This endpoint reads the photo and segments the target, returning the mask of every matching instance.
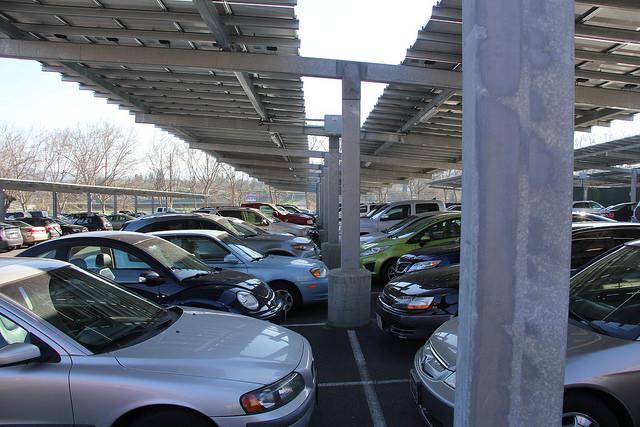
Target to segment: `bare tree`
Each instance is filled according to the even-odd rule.
[[[186,148],[185,144],[179,140],[163,132],[158,139],[154,139],[148,157],[154,182],[153,186],[155,190],[172,191],[176,191],[180,184],[183,169],[185,164]],[[167,200],[171,207],[173,201],[172,199]]]
[[[227,185],[228,185],[230,194],[229,194],[231,203],[236,206],[242,204],[250,187],[250,181],[245,174],[237,171],[232,167],[228,165],[224,165],[221,169]]]
[[[31,136],[32,132],[14,127],[7,124],[0,124],[0,176],[7,178],[24,179],[32,179],[36,177],[38,171],[40,146],[38,142],[32,140]],[[19,191],[10,192],[11,197],[6,197],[10,206],[11,201],[17,200],[21,204],[22,210],[27,210],[27,205],[33,196],[33,192]]]
[[[407,186],[410,194],[410,199],[420,199],[422,193],[429,187],[429,183],[423,179],[410,179]]]
[[[191,149],[187,151],[185,161],[187,167],[189,187],[190,191],[194,193],[201,193],[210,196],[216,196],[213,194],[216,182],[221,172],[221,164],[212,156],[202,151]]]

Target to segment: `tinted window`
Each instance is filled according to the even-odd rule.
[[[402,220],[410,215],[410,205],[401,205],[392,207],[387,210],[385,214],[387,219],[381,219],[382,221],[389,220]]]
[[[274,215],[274,211],[268,206],[263,205],[259,207],[260,212],[261,212],[266,215],[272,216]]]
[[[439,211],[439,205],[436,203],[419,203],[421,204],[416,204],[416,214],[427,212]]]
[[[151,270],[150,266],[131,253],[122,250],[114,249],[113,250],[115,270],[122,269],[130,269]]]
[[[199,229],[197,228],[205,229],[222,231],[226,231],[225,228],[220,225],[216,222],[212,221],[201,220],[197,222],[199,226],[193,228]]]
[[[572,239],[571,258],[571,268],[573,269],[581,267],[600,255],[618,245],[616,244],[610,233],[604,230],[595,230],[576,234]]]
[[[189,236],[167,236],[166,239],[179,246],[186,251],[196,255],[200,258],[206,261],[222,261],[229,252],[217,242],[211,239],[205,237]]]
[[[578,202],[573,204],[573,208],[589,208],[589,203],[587,202]]]
[[[9,319],[0,314],[0,349],[10,344],[23,343],[27,342],[28,338],[28,334],[27,331]]]
[[[590,202],[590,208],[595,209],[603,209],[603,206],[596,202]]]
[[[250,211],[246,211],[244,212],[245,216],[245,221],[251,224],[257,225],[261,225],[262,223],[262,217],[255,212]]]
[[[193,219],[176,219],[174,220],[167,220],[155,222],[151,224],[144,226],[138,231],[143,233],[156,231],[177,230],[196,229],[200,229],[200,221]]]
[[[242,212],[237,210],[219,210],[218,213],[219,215],[227,217],[232,217],[240,219],[243,219]]]

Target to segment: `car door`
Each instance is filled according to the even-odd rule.
[[[0,350],[11,344],[22,343],[31,343],[37,345],[42,350],[54,352],[60,357],[53,358],[49,361],[37,361],[0,367],[0,425],[58,426],[74,426],[71,398],[69,388],[69,376],[72,364],[69,355],[60,349],[54,350],[39,336],[40,332],[21,321],[0,307]]]

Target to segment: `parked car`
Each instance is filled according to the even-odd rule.
[[[97,213],[88,213],[86,214],[82,214],[76,217],[74,221],[74,224],[86,227],[90,231],[110,231],[114,228],[105,215]]]
[[[254,203],[245,203],[240,206],[243,207],[248,207],[257,209],[266,215],[274,217],[286,222],[290,222],[296,224],[313,226],[316,223],[311,215],[298,213],[291,213],[281,209],[271,203],[252,202]]]
[[[27,223],[33,226],[44,227],[48,235],[48,239],[56,238],[62,236],[62,230],[60,226],[54,219],[46,217],[28,217],[20,219]]]
[[[434,327],[458,313],[459,265],[445,266],[436,265],[420,266],[416,264],[431,262],[442,259],[440,254],[427,252],[414,262],[415,268],[413,272],[396,277],[385,286],[377,301],[376,309],[378,324],[382,330],[392,335],[403,338],[426,338]],[[571,258],[572,274],[575,274],[606,253],[623,244],[640,238],[640,224],[618,223],[594,223],[580,223],[572,225]],[[447,248],[446,244],[440,247]],[[441,254],[447,254],[446,250]]]
[[[19,227],[22,237],[23,241],[23,245],[29,246],[49,239],[49,235],[44,227],[33,226],[23,221],[17,220],[5,220],[4,223]]]
[[[572,213],[579,212],[583,212],[597,214],[601,213],[605,208],[600,203],[590,200],[585,201],[574,201],[572,205]]]
[[[306,304],[326,301],[328,293],[327,269],[323,262],[316,260],[274,255],[264,255],[247,246],[245,242],[225,232],[210,230],[184,230],[174,231],[154,232],[150,234],[163,238],[197,256],[209,266],[241,271],[255,276],[269,285],[283,301],[285,311],[295,310]]]
[[[265,215],[257,209],[238,207],[222,207],[216,209],[214,213],[226,217],[232,217],[240,219],[254,226],[265,230],[272,233],[281,233],[290,234],[299,237],[308,237],[317,242],[318,240],[318,233],[315,227],[296,224],[282,221],[276,218]]]
[[[113,214],[111,215],[107,215],[106,218],[111,224],[114,230],[120,230],[125,222],[135,219],[136,217],[128,215],[122,214]]]
[[[626,222],[630,221],[633,216],[633,212],[636,205],[636,202],[626,202],[606,207],[600,214],[605,217],[617,221]]]
[[[563,426],[628,426],[640,424],[640,407],[637,403],[637,390],[639,383],[638,359],[640,355],[640,310],[635,296],[640,292],[640,241],[627,244],[586,267],[571,279],[566,359],[565,364]],[[450,425],[453,421],[453,412],[456,383],[456,368],[458,319],[454,318],[440,326],[415,356],[413,366],[410,372],[411,386],[419,411],[435,425]]]
[[[141,232],[145,233],[155,231],[205,229],[225,231],[246,241],[248,245],[259,252],[266,254],[318,258],[320,253],[316,245],[308,238],[271,234],[262,231],[236,218],[227,218],[214,215],[192,213],[190,214],[173,214],[149,215],[126,223],[121,230]]]
[[[10,220],[17,219],[21,219],[27,217],[31,217],[31,215],[27,212],[17,211],[13,211],[15,212],[7,212],[5,215],[5,219],[12,219]]]
[[[436,245],[457,240],[460,236],[461,217],[459,212],[451,212],[433,216],[429,220],[414,227],[407,227],[401,233],[395,234],[379,240],[361,245],[360,260],[362,266],[372,272],[373,279],[379,279],[382,283],[386,283],[394,276],[395,264],[399,257],[414,249]]]
[[[8,251],[19,248],[23,245],[23,240],[21,232],[19,227],[4,222],[0,222],[0,250],[4,251]]]
[[[112,280],[143,297],[164,305],[186,305],[247,315],[264,320],[281,321],[283,304],[268,285],[248,274],[235,271],[210,268],[195,256],[161,238],[145,234],[117,231],[113,232],[91,232],[66,236],[34,246],[22,252],[21,256],[50,258],[65,261]]]
[[[581,222],[615,222],[615,220],[608,218],[604,216],[582,212],[572,213],[572,223]]]
[[[68,220],[63,217],[54,218],[54,220],[60,227],[63,235],[73,234],[83,232],[89,231],[87,227],[79,225],[74,224]]]
[[[372,215],[360,219],[360,233],[361,235],[379,231],[383,229],[388,228],[410,216],[426,212],[441,211],[445,211],[446,207],[442,201],[434,200],[410,200],[390,203],[384,207],[374,211]]]
[[[3,404],[0,413],[0,425],[21,425],[163,427],[187,426],[191,427],[255,425],[305,425],[309,422],[316,400],[316,383],[312,351],[308,341],[293,331],[248,317],[196,308],[174,306],[165,308],[140,297],[108,281],[63,262],[43,259],[14,258],[0,261],[0,392]]]
[[[425,223],[429,218],[444,213],[440,211],[436,211],[434,212],[429,212],[413,215],[387,228],[380,231],[361,235],[359,239],[361,245],[383,239],[395,234],[401,233],[406,229],[412,229]]]

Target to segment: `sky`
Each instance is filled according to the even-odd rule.
[[[409,46],[415,41],[418,31],[426,23],[435,0],[398,0],[392,4],[387,0],[299,0],[296,13],[300,23],[301,55],[305,56],[396,64],[402,61]],[[26,128],[53,128],[73,126],[88,121],[111,121],[127,127],[134,127],[140,142],[137,147],[138,155],[142,156],[153,140],[161,132],[150,125],[137,124],[127,110],[120,110],[117,105],[107,104],[105,99],[94,97],[92,92],[79,90],[76,83],[61,81],[59,74],[41,71],[40,64],[34,61],[25,61],[0,58],[0,121]],[[340,80],[305,78],[304,84],[307,118],[323,118],[325,114],[341,114]],[[380,84],[363,83],[362,94],[362,121],[366,118],[385,86]]]
[[[393,3],[386,0],[299,0],[296,12],[300,22],[301,55],[305,56],[395,64],[401,62],[409,46],[415,41],[418,30],[426,23],[435,0],[397,0]],[[59,74],[41,71],[39,63],[32,61],[23,61],[0,58],[0,121],[26,128],[52,128],[72,126],[89,121],[112,121],[126,127],[133,127],[138,137],[137,154],[142,157],[153,140],[161,133],[151,125],[136,124],[128,111],[119,109],[117,105],[107,104],[105,99],[93,97],[92,92],[79,90],[76,83],[62,82]],[[341,114],[340,80],[304,78],[307,118],[322,118],[326,114]],[[577,133],[576,144],[580,146],[629,135],[640,133],[640,118],[631,122],[616,121],[610,128],[593,128],[591,134]],[[362,98],[362,120],[364,121],[384,88],[383,84],[363,83]]]

